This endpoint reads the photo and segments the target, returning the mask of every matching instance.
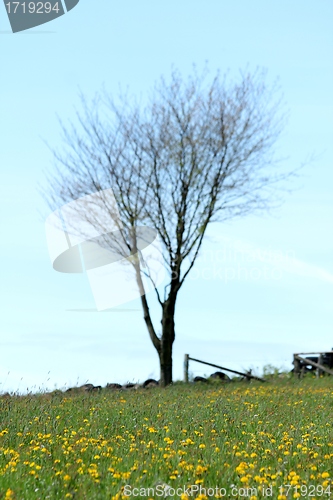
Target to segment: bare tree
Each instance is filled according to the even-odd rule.
[[[165,386],[172,382],[172,350],[175,337],[175,310],[178,293],[196,260],[209,224],[215,221],[221,221],[269,207],[272,200],[272,188],[286,176],[274,172],[276,164],[273,147],[283,128],[285,118],[281,113],[280,91],[275,85],[267,86],[264,71],[242,74],[236,83],[218,74],[207,84],[207,73],[199,76],[195,70],[185,81],[177,71],[173,71],[169,83],[162,78],[155,86],[145,105],[138,104],[125,96],[116,102],[103,90],[90,105],[82,98],[83,111],[77,114],[79,125],[62,126],[66,147],[63,153],[55,151],[56,169],[48,178],[47,187],[44,192],[51,208],[89,194],[112,188],[117,203],[122,226],[119,230],[122,236],[123,252],[135,255],[139,249],[136,230],[139,226],[148,225],[156,230],[163,244],[165,265],[168,272],[168,282],[163,295],[155,286],[156,296],[161,308],[161,334],[157,332],[152,320],[141,274],[147,271],[139,259],[132,259],[141,296],[144,320],[160,361],[160,385]],[[104,245],[116,244],[106,240]]]

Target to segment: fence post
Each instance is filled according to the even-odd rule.
[[[189,354],[185,354],[184,359],[184,382],[187,383],[188,383],[188,377],[189,359]]]
[[[293,359],[294,369],[294,373],[295,377],[300,378],[300,360],[296,358],[296,354],[294,354]]]
[[[316,373],[316,377],[319,378],[322,374],[323,373],[321,369],[319,368],[317,368]],[[323,361],[323,357],[322,354],[320,354],[317,363],[318,361],[318,364],[322,365]]]

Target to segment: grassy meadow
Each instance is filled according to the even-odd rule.
[[[72,499],[175,498],[188,499],[229,498],[254,500],[269,497],[274,499],[309,498],[333,498],[333,377],[325,377],[318,379],[307,377],[303,380],[272,380],[266,383],[254,382],[241,382],[201,384],[187,384],[177,383],[163,390],[158,388],[131,390],[71,394],[59,393],[4,397],[0,398],[0,499]]]

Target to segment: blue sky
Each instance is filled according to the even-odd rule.
[[[333,178],[333,34],[332,30],[333,6],[331,0],[270,2],[259,0],[214,1],[122,2],[81,0],[75,9],[50,23],[25,32],[12,34],[4,7],[0,7],[0,31],[2,75],[0,101],[1,234],[0,329],[0,391],[61,387],[87,381],[103,385],[109,382],[123,382],[159,376],[158,360],[145,328],[138,299],[115,311],[97,312],[76,312],[69,309],[94,308],[93,298],[85,275],[67,275],[54,272],[47,251],[44,221],[49,212],[38,192],[38,185],[52,162],[52,157],[43,140],[60,149],[62,144],[57,115],[65,121],[74,118],[75,107],[80,107],[79,88],[90,98],[103,84],[113,96],[121,86],[136,95],[144,95],[161,75],[169,75],[173,64],[186,76],[194,63],[201,69],[207,60],[212,74],[218,69],[236,74],[239,69],[265,67],[272,82],[278,76],[291,117],[277,148],[285,169],[296,168],[313,156],[312,162],[307,162],[290,195],[285,193],[283,205],[272,213],[212,225],[197,265],[180,294],[176,316],[176,341],[174,345],[174,378],[181,378],[184,352],[203,360],[237,369],[261,367],[268,363],[291,368],[292,352],[333,348],[333,239],[332,230],[333,208],[332,192]],[[209,368],[192,362],[189,370],[198,375],[212,372]],[[158,309],[153,306],[154,318],[159,322]]]

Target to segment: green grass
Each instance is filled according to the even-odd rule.
[[[317,379],[307,377],[303,380],[273,380],[268,383],[235,382],[228,384],[176,384],[166,389],[153,388],[149,390],[111,392],[103,391],[93,394],[53,394],[5,397],[0,399],[0,499],[63,499],[68,498],[94,500],[129,498],[123,494],[132,491],[129,487],[144,488],[135,498],[211,498],[212,489],[206,496],[194,492],[195,488],[213,488],[215,497],[216,487],[227,489],[224,498],[266,498],[269,493],[268,486],[272,487],[272,498],[333,498],[333,377]],[[189,495],[160,495],[166,492],[164,484],[174,488],[187,488],[194,485]],[[291,484],[290,491],[283,494],[279,487]]]

